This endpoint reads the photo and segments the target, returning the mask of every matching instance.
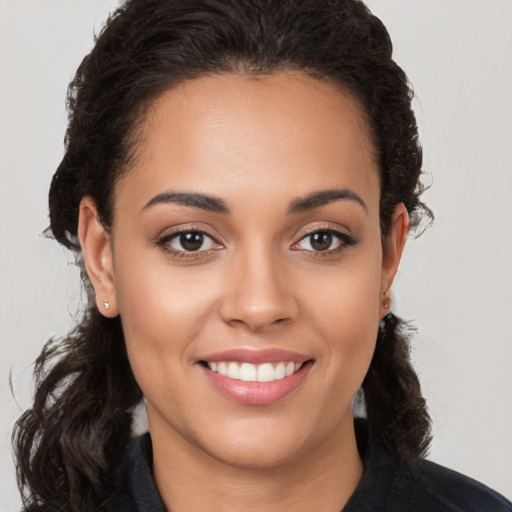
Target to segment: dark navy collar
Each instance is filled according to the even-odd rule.
[[[374,436],[369,436],[365,421],[356,421],[356,436],[359,450],[364,461],[364,471],[361,481],[342,512],[512,512],[512,503],[502,496],[476,481],[426,460],[402,455]],[[151,436],[147,433],[133,441],[131,446],[118,467],[116,491],[112,503],[116,512],[166,512],[166,508],[154,482],[152,467],[153,463]]]

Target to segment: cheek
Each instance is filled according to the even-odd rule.
[[[174,366],[174,371],[179,371],[180,366],[190,364],[192,359],[193,343],[207,324],[210,313],[216,301],[212,291],[216,288],[205,281],[200,272],[191,272],[187,276],[168,265],[162,264],[161,257],[157,263],[150,257],[141,257],[125,260],[116,267],[116,291],[127,348],[133,370],[139,380],[149,374],[152,381],[167,373],[163,370]]]
[[[159,416],[166,417],[169,423],[179,421],[179,411],[194,398],[193,391],[182,384],[191,376],[187,373],[193,363],[194,341],[200,338],[212,300],[199,285],[192,280],[174,279],[170,276],[154,274],[148,271],[141,274],[128,274],[119,279],[117,288],[119,305],[129,361],[135,378],[149,404],[159,412]],[[173,415],[169,417],[169,411],[173,411]]]
[[[329,363],[330,378],[337,381],[343,386],[352,386],[357,389],[367,370],[372,358],[377,336],[380,306],[380,259],[375,256],[367,258],[363,256],[355,264],[339,270],[338,274],[326,280],[322,288],[309,288],[317,291],[310,297],[310,303],[315,305],[311,308],[315,316],[317,328],[326,342],[325,356]]]

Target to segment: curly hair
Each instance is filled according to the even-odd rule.
[[[385,26],[358,0],[128,0],[110,17],[90,54],[84,58],[68,90],[69,123],[65,141],[65,155],[53,178],[49,196],[51,235],[74,253],[83,269],[77,235],[79,203],[86,195],[94,199],[103,225],[109,230],[112,220],[113,189],[118,177],[129,168],[137,147],[138,128],[152,102],[164,91],[187,79],[220,73],[267,74],[289,69],[300,70],[318,79],[338,84],[356,96],[366,114],[378,160],[381,186],[380,217],[383,241],[388,232],[394,207],[403,202],[414,225],[430,212],[420,200],[422,155],[415,118],[411,106],[413,94],[406,75],[392,58],[392,44]],[[106,319],[96,309],[90,284],[84,271],[82,277],[89,294],[89,303],[78,325],[65,338],[49,340],[35,364],[36,393],[33,407],[18,420],[13,436],[17,459],[18,481],[26,506],[43,505],[52,510],[106,510],[114,488],[115,465],[131,438],[133,410],[143,396],[132,374],[125,348],[120,318]],[[374,356],[363,384],[370,432],[404,452],[423,455],[429,444],[430,421],[416,374],[410,364],[405,322],[389,315],[378,335]]]

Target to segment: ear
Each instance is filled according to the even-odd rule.
[[[78,233],[82,249],[86,270],[95,291],[97,307],[101,314],[110,319],[119,314],[115,291],[115,284],[113,268],[113,260],[109,234],[105,229],[100,220],[96,205],[93,199],[86,196],[80,203]]]
[[[383,317],[388,314],[391,304],[390,288],[396,275],[403,251],[407,238],[409,227],[409,216],[404,204],[400,203],[395,208],[393,214],[389,231],[387,236],[384,242],[381,277],[381,296],[382,296],[380,316]]]

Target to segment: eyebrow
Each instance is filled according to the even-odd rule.
[[[166,192],[157,195],[153,198],[143,207],[143,211],[158,204],[174,203],[197,208],[216,213],[229,214],[229,209],[222,199],[207,195],[198,193],[178,192],[180,193],[170,192]]]
[[[343,188],[341,189],[330,189],[314,192],[303,197],[293,200],[290,205],[288,211],[289,214],[299,213],[323,206],[329,203],[340,200],[347,200],[357,202],[367,213],[368,211],[367,206],[360,196],[350,189]]]
[[[166,192],[157,195],[153,198],[143,207],[143,211],[158,204],[174,203],[201,209],[216,213],[229,214],[230,210],[222,199],[208,195],[199,193],[177,192]],[[360,196],[351,190],[346,188],[340,189],[330,189],[314,192],[303,197],[297,198],[292,201],[288,209],[288,214],[294,214],[299,213],[323,206],[329,203],[340,200],[348,200],[353,201],[361,205],[363,209],[367,212],[367,206]]]

